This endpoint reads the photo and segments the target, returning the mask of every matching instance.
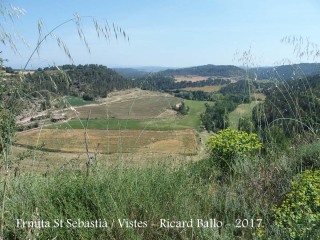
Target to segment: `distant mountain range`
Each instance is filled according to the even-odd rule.
[[[263,79],[271,79],[286,80],[294,78],[302,78],[306,76],[310,76],[318,74],[320,74],[320,64],[318,63],[302,63],[300,64],[284,65],[273,67],[264,67],[254,68],[250,69],[250,71],[258,80]]]
[[[168,76],[185,76],[189,75],[194,76],[219,77],[237,78],[240,79],[246,77],[246,71],[242,68],[236,66],[230,65],[216,65],[208,64],[208,65],[189,67],[185,68],[167,69],[163,67],[150,67],[128,68],[113,68],[117,73],[127,78],[140,78],[152,73],[156,72],[163,75]],[[284,65],[272,67],[263,67],[251,68],[249,71],[249,76],[258,80],[269,79],[286,80],[294,78],[300,78],[305,76],[309,76],[313,75],[320,74],[320,63],[302,63],[300,64]]]
[[[144,66],[140,67],[124,68],[111,68],[116,72],[124,77],[129,78],[138,78],[143,77],[150,74],[154,73],[159,72],[170,69],[176,69],[174,68],[167,67],[149,66]]]
[[[217,65],[207,64],[209,65],[198,66],[185,68],[173,69],[169,69],[161,72],[162,74],[172,76],[179,76],[191,75],[200,76],[213,77],[211,76],[220,77],[231,77],[236,78],[240,77],[240,78],[245,76],[245,70],[242,69],[238,67],[231,65]]]
[[[209,64],[207,65],[199,66],[183,68],[176,68],[154,67],[150,67],[128,68],[113,68],[117,73],[125,77],[130,78],[136,78],[143,77],[149,74],[154,73],[158,73],[162,75],[169,76],[184,76],[189,75],[198,76],[202,76],[213,77],[211,76],[220,77],[231,77],[236,78],[245,76],[245,70],[235,66],[229,65],[215,65]]]
[[[170,69],[178,69],[175,67],[169,67],[153,66],[143,66],[139,67],[134,68],[141,71],[150,72],[148,73],[158,72]]]
[[[142,71],[137,69],[131,68],[113,68],[113,70],[123,77],[131,79],[144,77],[149,74],[151,73],[144,71]]]

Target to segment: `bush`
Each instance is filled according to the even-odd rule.
[[[238,130],[247,132],[248,133],[252,133],[255,129],[254,125],[251,120],[250,118],[246,117],[243,117],[239,118],[238,126]]]
[[[189,106],[186,106],[184,102],[181,102],[181,105],[178,110],[178,113],[182,115],[187,115],[189,111]]]
[[[308,170],[299,175],[291,184],[292,187],[290,192],[286,196],[286,198],[280,206],[274,209],[275,217],[275,225],[280,231],[282,235],[290,239],[320,239],[320,224],[319,226],[320,218],[320,170],[312,171]]]
[[[88,94],[84,94],[82,98],[83,98],[84,101],[93,101],[94,99],[94,97],[92,95]]]
[[[207,143],[212,160],[220,167],[223,169],[221,170],[229,171],[236,157],[249,157],[258,151],[262,147],[261,143],[259,143],[257,135],[253,133],[249,133],[242,131],[227,129],[220,131],[216,134],[210,137]]]
[[[288,150],[291,144],[290,138],[286,136],[286,134],[282,127],[278,126],[273,126],[269,128],[264,130],[262,133],[263,137],[267,147],[270,147],[273,151],[275,150],[279,151]]]
[[[192,162],[189,167],[189,171],[188,173],[189,177],[193,177],[194,181],[199,182],[206,183],[206,184],[215,180],[215,177],[219,175],[219,172],[214,167],[213,162],[209,159],[204,159],[194,162]]]
[[[297,151],[297,161],[299,162],[299,166],[301,170],[313,169],[320,169],[320,142],[315,142],[311,144],[302,145],[298,146]]]

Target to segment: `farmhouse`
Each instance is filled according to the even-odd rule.
[[[51,121],[53,122],[62,121],[60,120],[65,120],[66,118],[65,114],[56,114],[52,116]]]
[[[178,111],[178,109],[179,111],[182,106],[183,105],[182,102],[177,103],[174,107],[174,109]]]

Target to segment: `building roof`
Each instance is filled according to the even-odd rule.
[[[53,115],[51,119],[56,120],[65,119],[65,114],[57,114]]]

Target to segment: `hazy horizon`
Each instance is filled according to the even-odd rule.
[[[66,43],[74,60],[73,64],[99,64],[111,67],[161,66],[171,68],[177,68],[210,64],[243,66],[245,61],[256,66],[273,66],[288,63],[312,62],[318,59],[298,58],[294,52],[294,46],[280,42],[285,37],[301,37],[301,45],[303,49],[312,46],[318,49],[317,44],[320,40],[318,29],[320,3],[314,0],[301,1],[295,0],[277,1],[273,0],[260,2],[251,0],[239,1],[204,0],[198,1],[181,0],[154,2],[144,0],[132,2],[127,0],[111,1],[97,1],[91,2],[78,0],[70,2],[58,1],[29,1],[15,0],[10,2],[14,6],[26,9],[26,14],[17,19],[13,26],[10,20],[6,19],[3,24],[6,30],[14,31],[24,37],[30,47],[26,47],[16,36],[15,40],[20,54],[14,54],[8,47],[4,47],[2,57],[9,60],[6,65],[16,68],[22,68],[36,46],[38,38],[38,20],[43,19],[43,35],[63,22],[74,17],[75,12],[82,16],[94,16],[100,23],[107,19],[110,24],[114,23],[122,28],[130,38],[129,42],[120,38],[106,42],[97,38],[91,18],[82,18],[82,27],[91,49],[90,55],[83,43],[79,40],[76,25],[71,22],[57,29],[54,34],[58,36]],[[55,65],[72,64],[53,39],[47,39],[41,49],[39,55],[35,54],[27,68],[31,69]],[[249,53],[250,59],[241,59],[244,53]]]

